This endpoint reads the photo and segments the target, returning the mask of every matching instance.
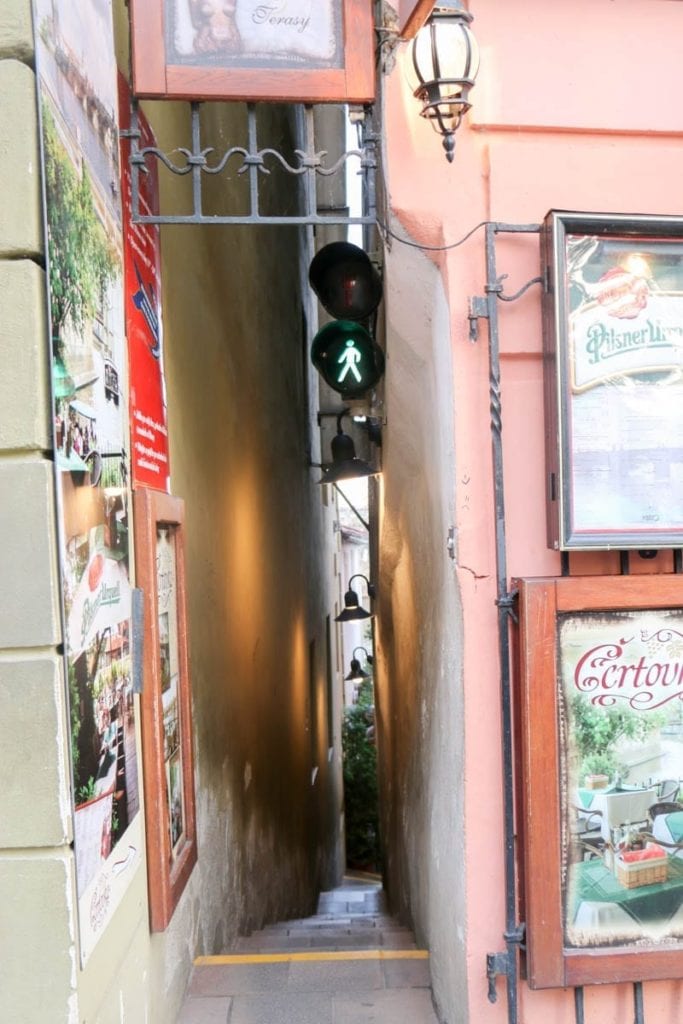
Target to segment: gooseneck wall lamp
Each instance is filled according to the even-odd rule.
[[[345,680],[354,683],[362,683],[370,678],[370,674],[362,668],[360,660],[356,657],[356,653],[360,651],[364,653],[367,664],[372,664],[372,658],[364,647],[356,647],[353,651],[349,673],[345,676]]]
[[[470,27],[472,16],[464,9],[460,0],[438,0],[429,19],[412,42],[412,69],[411,83],[415,96],[422,104],[421,115],[428,119],[437,133],[443,137],[443,145],[449,163],[454,159],[455,135],[464,114],[470,109],[469,92],[474,85],[479,66],[479,48]]]
[[[337,417],[337,432],[331,442],[332,463],[321,466],[323,474],[320,483],[336,483],[344,480],[372,476],[380,472],[356,456],[355,446],[352,438],[342,430],[341,421],[347,410],[343,410]]]
[[[358,594],[351,585],[355,579],[359,578],[365,581],[369,599],[374,599],[376,591],[374,586],[364,574],[354,574],[350,579],[348,585],[348,589],[344,597],[344,609],[339,615],[335,617],[335,621],[340,622],[360,620],[370,618],[374,616],[374,612],[370,612],[360,606]]]

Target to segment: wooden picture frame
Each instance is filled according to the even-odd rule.
[[[521,770],[517,788],[520,803],[517,826],[521,847],[521,919],[526,921],[526,971],[531,988],[577,986],[598,983],[683,977],[683,844],[669,835],[672,822],[683,823],[683,712],[683,574],[649,576],[608,576],[519,580],[518,712]],[[605,724],[641,738],[632,754],[625,736],[614,742],[614,763],[624,760],[614,777],[580,774],[595,745],[610,755]],[[663,784],[672,782],[669,802],[661,801]]]
[[[375,96],[375,74],[373,5],[370,0],[316,0],[314,8],[308,0],[289,0],[286,6],[279,0],[269,5],[257,0],[217,1],[214,15],[206,11],[212,5],[194,0],[131,0],[132,73],[134,93],[141,97],[195,100],[209,99],[317,103],[330,102],[371,103]]]
[[[680,217],[550,212],[545,219],[542,232],[543,312],[548,528],[548,546],[561,550],[654,549],[683,546],[683,221]]]
[[[134,492],[135,551],[137,584],[144,592],[145,622],[143,688],[141,697],[145,815],[150,917],[150,929],[154,932],[165,930],[197,860],[191,694],[188,668],[184,547],[184,503],[181,499],[153,489],[137,488]]]

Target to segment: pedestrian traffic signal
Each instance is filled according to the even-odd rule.
[[[309,270],[309,281],[325,310],[336,319],[324,326],[315,336],[311,350],[312,361],[329,386],[347,399],[359,398],[378,383],[384,371],[384,355],[367,328],[360,321],[367,321],[377,308],[382,296],[382,287],[379,275],[365,252],[356,246],[346,242],[334,242],[326,246],[314,257]]]
[[[377,384],[384,371],[384,358],[381,350],[369,333],[361,324],[346,320],[337,320],[328,324],[320,330],[314,339],[311,351],[312,361],[329,386],[345,398],[359,398]]]

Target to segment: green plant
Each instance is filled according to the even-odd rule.
[[[51,319],[57,355],[61,355],[62,329],[69,323],[80,332],[96,314],[107,285],[117,274],[117,261],[96,211],[91,184],[85,169],[78,174],[61,143],[54,120],[48,107],[43,104],[43,130],[44,140]]]
[[[372,680],[367,680],[361,685],[356,704],[346,709],[342,727],[344,795],[347,863],[352,866],[377,870],[380,865],[378,794],[375,746],[367,733],[374,721]]]
[[[95,780],[93,776],[89,776],[88,783],[79,787],[77,793],[77,800],[79,804],[85,803],[96,796],[95,784]]]
[[[640,713],[627,707],[602,708],[593,706],[585,697],[576,694],[571,700],[571,712],[573,725],[572,734],[580,761],[580,775],[595,774],[612,775],[625,769],[618,756],[618,744],[624,739],[642,741],[662,726],[667,719],[665,712]]]
[[[78,741],[81,725],[81,721],[79,697],[75,668],[74,664],[69,664],[68,671],[70,720],[71,727],[70,734],[73,778],[77,778],[79,769],[80,753]]]
[[[582,760],[581,771],[582,776],[591,775],[604,775],[611,777],[618,772],[623,771],[623,767],[614,754],[605,752],[591,754]]]

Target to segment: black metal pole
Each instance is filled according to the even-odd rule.
[[[512,602],[508,591],[506,547],[499,338],[498,323],[498,301],[503,289],[497,274],[495,244],[497,233],[538,233],[539,225],[513,225],[487,222],[485,230],[486,262],[486,299],[489,339],[489,379],[494,497],[498,621],[498,637],[500,669],[504,826],[505,922],[507,1000],[509,1024],[518,1024],[518,948],[523,936],[517,918],[515,866],[515,845],[512,716],[509,625]]]

